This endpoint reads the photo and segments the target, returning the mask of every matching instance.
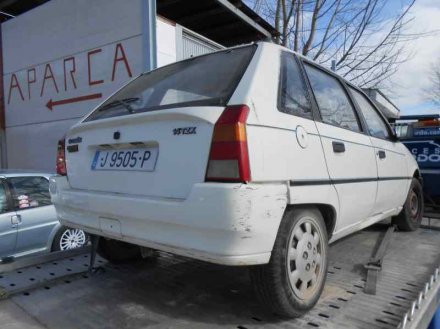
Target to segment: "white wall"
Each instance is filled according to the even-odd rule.
[[[13,168],[54,170],[57,140],[61,138],[66,130],[94,107],[129,80],[142,73],[143,53],[142,44],[142,21],[141,2],[146,0],[53,0],[3,24],[2,29],[4,72],[4,87],[7,155],[8,167]],[[175,27],[164,20],[157,20],[158,65],[164,65],[176,61],[176,46]]]
[[[176,27],[174,23],[165,19],[161,17],[158,17],[157,22],[157,63],[158,67],[166,65],[174,62],[177,60],[176,47]]]
[[[54,172],[55,168],[55,163],[57,140],[61,138],[70,127],[78,121],[78,119],[67,119],[67,120],[42,123],[30,125],[22,125],[11,128],[7,128],[7,144],[8,168],[15,169],[25,169],[42,170],[50,172]]]

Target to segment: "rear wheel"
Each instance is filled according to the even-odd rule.
[[[286,212],[280,226],[271,257],[270,261],[267,265],[251,267],[251,278],[257,295],[263,304],[269,309],[280,316],[293,317],[301,316],[313,307],[318,300],[322,292],[326,278],[327,266],[328,245],[326,227],[322,216],[317,208],[298,208]]]
[[[397,225],[398,228],[403,231],[413,231],[417,230],[421,223],[423,215],[424,210],[424,206],[423,191],[422,186],[418,179],[413,178],[411,184],[408,195],[402,210],[400,214],[393,218],[393,224]]]
[[[107,260],[112,263],[121,263],[128,262],[134,260],[141,259],[142,257],[140,247],[135,245],[124,242],[111,239],[100,238],[97,251],[99,255]]]

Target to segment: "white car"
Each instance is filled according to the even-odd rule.
[[[142,75],[122,88],[72,128],[58,148],[58,177],[52,179],[50,190],[59,218],[63,224],[105,237],[100,246],[101,254],[114,261],[136,256],[141,246],[215,263],[236,266],[251,266],[251,277],[261,300],[273,311],[283,316],[300,316],[318,301],[326,278],[328,253],[328,243],[392,216],[400,229],[415,230],[421,221],[423,202],[419,170],[415,161],[404,145],[399,143],[388,123],[362,91],[333,73],[283,47],[268,43],[258,43],[225,50],[175,63]]]

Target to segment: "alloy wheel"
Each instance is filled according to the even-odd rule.
[[[68,250],[84,246],[86,242],[86,236],[84,232],[84,231],[77,229],[68,229],[63,232],[63,233],[60,239],[60,250]]]

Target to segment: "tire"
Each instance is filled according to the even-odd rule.
[[[423,216],[424,208],[423,189],[421,184],[419,180],[413,177],[411,184],[405,203],[402,210],[399,215],[395,216],[392,220],[392,223],[396,225],[401,231],[414,231],[418,229],[421,223]]]
[[[132,261],[137,260],[142,258],[140,247],[135,245],[124,242],[111,239],[101,238],[99,240],[97,252],[100,256],[112,263],[118,264]]]
[[[65,226],[61,226],[61,227],[56,234],[52,243],[52,251],[56,251],[67,250],[78,248],[84,246],[88,243],[88,236],[83,230],[71,228]]]
[[[319,210],[313,207],[297,208],[286,212],[281,222],[269,264],[250,268],[250,275],[256,294],[264,306],[279,316],[291,318],[301,316],[311,309],[317,302],[322,292],[326,278],[328,262],[328,238],[325,224],[322,215]],[[289,258],[295,254],[302,257],[295,257],[294,261],[288,262]]]

